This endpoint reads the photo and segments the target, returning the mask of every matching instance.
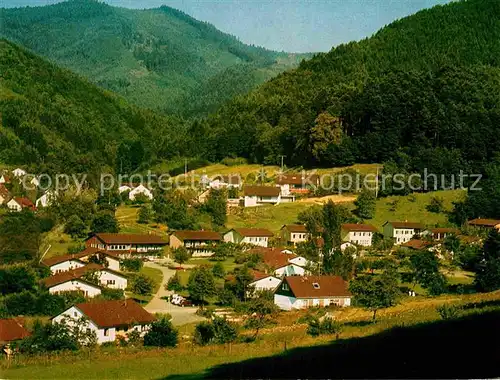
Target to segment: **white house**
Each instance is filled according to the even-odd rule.
[[[384,236],[393,239],[395,244],[398,245],[405,243],[412,239],[414,236],[418,236],[425,228],[422,224],[418,223],[410,222],[395,222],[387,221],[383,226],[383,232]]]
[[[47,190],[43,195],[36,200],[35,204],[37,208],[42,208],[50,206],[51,204],[56,198],[55,194],[51,191]]]
[[[24,177],[27,173],[26,171],[20,168],[17,168],[13,170],[12,173],[14,176],[15,177]]]
[[[319,184],[319,177],[317,174],[297,173],[287,173],[289,174],[279,173],[277,179],[276,184],[280,186],[281,192],[282,197],[286,197],[293,196],[293,194],[308,194],[311,188],[316,188]]]
[[[350,306],[352,296],[348,289],[348,283],[339,276],[294,276],[290,277],[284,277],[274,294],[274,301],[277,306],[283,310],[301,309],[313,307],[323,307],[331,305],[346,306]]]
[[[248,253],[257,253],[261,255],[264,265],[268,268],[267,272],[272,273],[277,277],[290,276],[302,276],[308,273],[306,269],[309,261],[304,258],[291,253],[287,250],[283,250],[276,248],[257,248],[248,251]]]
[[[126,300],[117,300],[77,304],[71,307],[52,319],[53,324],[59,323],[74,324],[83,319],[83,326],[79,326],[84,330],[88,329],[96,333],[98,344],[115,341],[118,336],[125,336],[133,330],[138,331],[143,337],[150,328],[151,323],[155,321],[155,317],[149,313],[133,300],[128,299]]]
[[[171,234],[170,239],[170,247],[173,249],[181,247],[185,247],[190,252],[192,257],[208,257],[214,255],[215,246],[221,242],[222,238],[219,232],[202,230],[201,231],[181,230],[182,231],[177,231]]]
[[[151,200],[152,198],[153,200],[153,195],[151,191],[146,187],[144,185],[140,184],[140,185],[132,189],[129,193],[129,199],[133,201],[139,194],[141,194],[145,196]]]
[[[369,224],[341,224],[341,237],[344,242],[349,242],[357,245],[364,246],[371,246],[372,244],[373,235],[377,232],[377,229],[373,226]]]
[[[238,174],[229,174],[231,175],[223,176],[219,175],[212,178],[208,184],[210,188],[218,189],[223,188],[240,188],[242,184],[241,176]]]
[[[0,176],[0,184],[10,183],[10,179],[9,176],[3,173],[1,173]]]
[[[273,276],[274,275],[266,274],[261,272],[253,271],[252,274],[254,278],[252,282],[247,285],[253,288],[255,292],[268,291],[274,291],[280,283],[282,281],[278,278]]]
[[[70,292],[74,291],[81,292],[84,296],[89,298],[93,298],[98,295],[100,295],[102,291],[102,287],[80,278],[69,278],[64,280],[62,278],[59,283],[54,283],[50,285],[46,285],[49,293],[53,294],[57,294],[65,292]]]
[[[57,257],[49,258],[42,263],[49,267],[53,275],[64,272],[70,271],[79,268],[83,267],[87,264],[79,259],[73,258],[67,258],[68,255],[64,255],[64,259],[61,257]]]
[[[279,204],[281,200],[280,187],[262,186],[245,186],[244,191],[244,207],[253,207],[268,204]]]
[[[237,244],[250,244],[259,246],[264,247],[268,247],[269,238],[271,238],[275,235],[272,232],[266,229],[258,228],[235,228],[237,229],[232,229],[225,233],[223,238],[225,242],[229,242]]]
[[[124,192],[130,191],[133,189],[130,186],[126,185],[122,185],[118,187],[118,191],[120,194]]]
[[[104,257],[107,263],[106,268],[115,271],[120,271],[120,260],[118,256],[112,252],[101,251],[93,248],[88,248],[83,251],[76,254],[70,254],[51,257],[42,261],[42,264],[48,266],[53,274],[59,273],[75,269],[80,268],[88,264],[90,257],[95,255]]]
[[[169,243],[159,235],[151,234],[133,234],[111,233],[98,233],[86,239],[85,244],[88,249],[100,251],[105,251],[109,254],[122,259],[132,257],[146,257],[152,259],[156,258],[162,251],[165,246]]]
[[[28,198],[22,197],[13,197],[8,203],[7,201],[7,206],[11,212],[19,212],[23,210],[24,209],[29,209],[33,211],[35,210],[35,206]]]
[[[288,245],[295,245],[299,243],[306,242],[310,236],[305,225],[297,224],[293,224],[289,225],[283,225],[280,231],[281,238],[283,242]]]

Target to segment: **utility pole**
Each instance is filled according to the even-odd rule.
[[[283,172],[284,162],[284,157],[287,157],[284,155],[280,155],[281,159],[281,172]]]
[[[378,197],[378,182],[379,172],[379,168],[377,165],[376,176],[376,183],[375,196],[377,200]]]
[[[185,178],[187,178],[187,159],[183,160],[185,161],[184,170]]]

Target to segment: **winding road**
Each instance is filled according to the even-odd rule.
[[[170,295],[174,292],[165,289],[165,286],[170,278],[175,275],[175,270],[170,269],[167,267],[154,262],[146,262],[145,266],[161,270],[163,275],[163,279],[157,293],[153,297],[151,301],[144,308],[151,313],[169,313],[172,317],[172,323],[177,326],[200,321],[206,319],[195,314],[197,309],[196,307],[181,307],[174,305],[162,298]]]

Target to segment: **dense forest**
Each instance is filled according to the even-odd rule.
[[[220,31],[210,24],[198,21],[180,11],[164,6],[156,9],[136,10],[114,7],[92,0],[74,0],[49,6],[6,9],[0,9],[1,28],[0,35],[86,77],[98,85],[120,94],[137,105],[171,113],[179,113],[184,116],[205,115],[236,95],[243,94],[286,69],[297,66],[301,59],[311,56],[281,53],[243,44],[236,38]]]
[[[490,161],[500,151],[500,1],[470,0],[434,7],[390,24],[368,39],[339,46],[300,64],[299,68],[281,74],[247,95],[236,98],[202,123],[195,123],[191,128],[209,133],[211,137],[202,141],[207,157],[215,160],[229,155],[246,157],[258,162],[277,164],[280,155],[284,155],[288,164],[296,166],[336,166],[362,162],[402,162],[407,170],[418,170],[424,167],[443,173],[473,167]]]
[[[60,68],[5,40],[0,40],[0,70],[2,77],[0,84],[0,162],[21,165],[28,165],[40,172],[53,173],[57,171],[95,173],[101,170],[133,171],[144,161],[152,162],[159,157],[167,159],[177,156],[183,145],[184,123],[176,118],[157,115],[150,111],[138,109],[119,97],[94,85],[70,71]]]

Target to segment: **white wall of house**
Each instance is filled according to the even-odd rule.
[[[95,286],[82,282],[77,279],[74,280],[71,280],[64,283],[53,286],[49,288],[49,293],[54,294],[63,292],[76,291],[80,291],[87,297],[92,298],[102,293],[99,287]]]
[[[266,197],[256,196],[250,196],[246,195],[244,198],[244,206],[247,207],[253,207],[264,204],[279,204],[281,199],[281,195],[275,196]]]
[[[279,308],[283,310],[302,309],[312,307],[325,307],[331,305],[336,305],[344,307],[347,307],[351,305],[351,297],[337,297],[333,296],[330,298],[315,299],[311,298],[298,299],[292,296],[287,296],[283,295],[275,294],[274,298],[274,302]]]
[[[22,206],[18,204],[15,200],[16,199],[11,199],[8,203],[7,201],[7,206],[9,210],[14,212],[18,212],[22,211]]]
[[[4,176],[6,175],[0,175],[0,184],[6,183],[7,181],[6,177]]]
[[[244,199],[244,207],[254,207],[258,205],[257,202],[257,196],[245,196]]]
[[[351,242],[351,243],[363,246],[372,246],[373,232],[361,231],[350,231],[347,236],[347,241]]]
[[[108,264],[108,268],[112,270],[119,271],[120,271],[120,260],[113,258],[114,257],[105,256],[105,258]]]
[[[131,191],[132,189],[132,188],[126,185],[123,185],[118,188],[118,191],[120,194],[124,192]]]
[[[99,271],[99,282],[104,286],[114,289],[126,289],[127,285],[127,279],[121,276],[119,276],[113,273],[104,270],[100,270],[102,271]]]
[[[295,297],[276,294],[274,296],[274,302],[280,309],[289,311],[293,309],[300,309],[302,308],[302,304],[301,300],[297,300]]]
[[[138,186],[130,191],[129,195],[129,199],[133,201],[139,194],[143,194],[145,196],[150,199],[153,199],[153,195],[151,191],[141,184],[141,185]]]
[[[289,264],[289,265],[279,268],[277,268],[274,272],[276,276],[280,277],[287,276],[295,276],[293,275],[303,276],[305,273],[305,269],[297,265],[293,264]]]
[[[12,172],[15,177],[22,177],[26,175],[27,174],[26,171],[20,168],[17,168],[12,171]]]
[[[37,199],[35,204],[37,208],[44,207],[48,207],[52,203],[55,198],[54,194],[52,192],[48,191],[47,192]]]
[[[52,274],[54,274],[67,271],[85,266],[86,264],[81,262],[77,260],[70,260],[63,262],[50,266],[50,271],[51,269]]]
[[[399,245],[407,242],[412,239],[415,234],[415,230],[414,229],[406,228],[394,228],[394,234],[393,236],[395,244]]]
[[[299,256],[289,260],[290,263],[297,265],[304,268],[309,264],[309,261],[303,257]]]
[[[241,243],[252,244],[258,246],[264,247],[268,247],[269,238],[264,236],[260,237],[254,237],[242,236],[236,230],[231,230],[224,234],[223,238],[225,242],[229,242],[237,244],[243,244]]]
[[[280,284],[281,280],[275,277],[271,276],[270,276],[253,282],[248,285],[252,287],[257,291],[272,291],[276,289],[279,284]]]

